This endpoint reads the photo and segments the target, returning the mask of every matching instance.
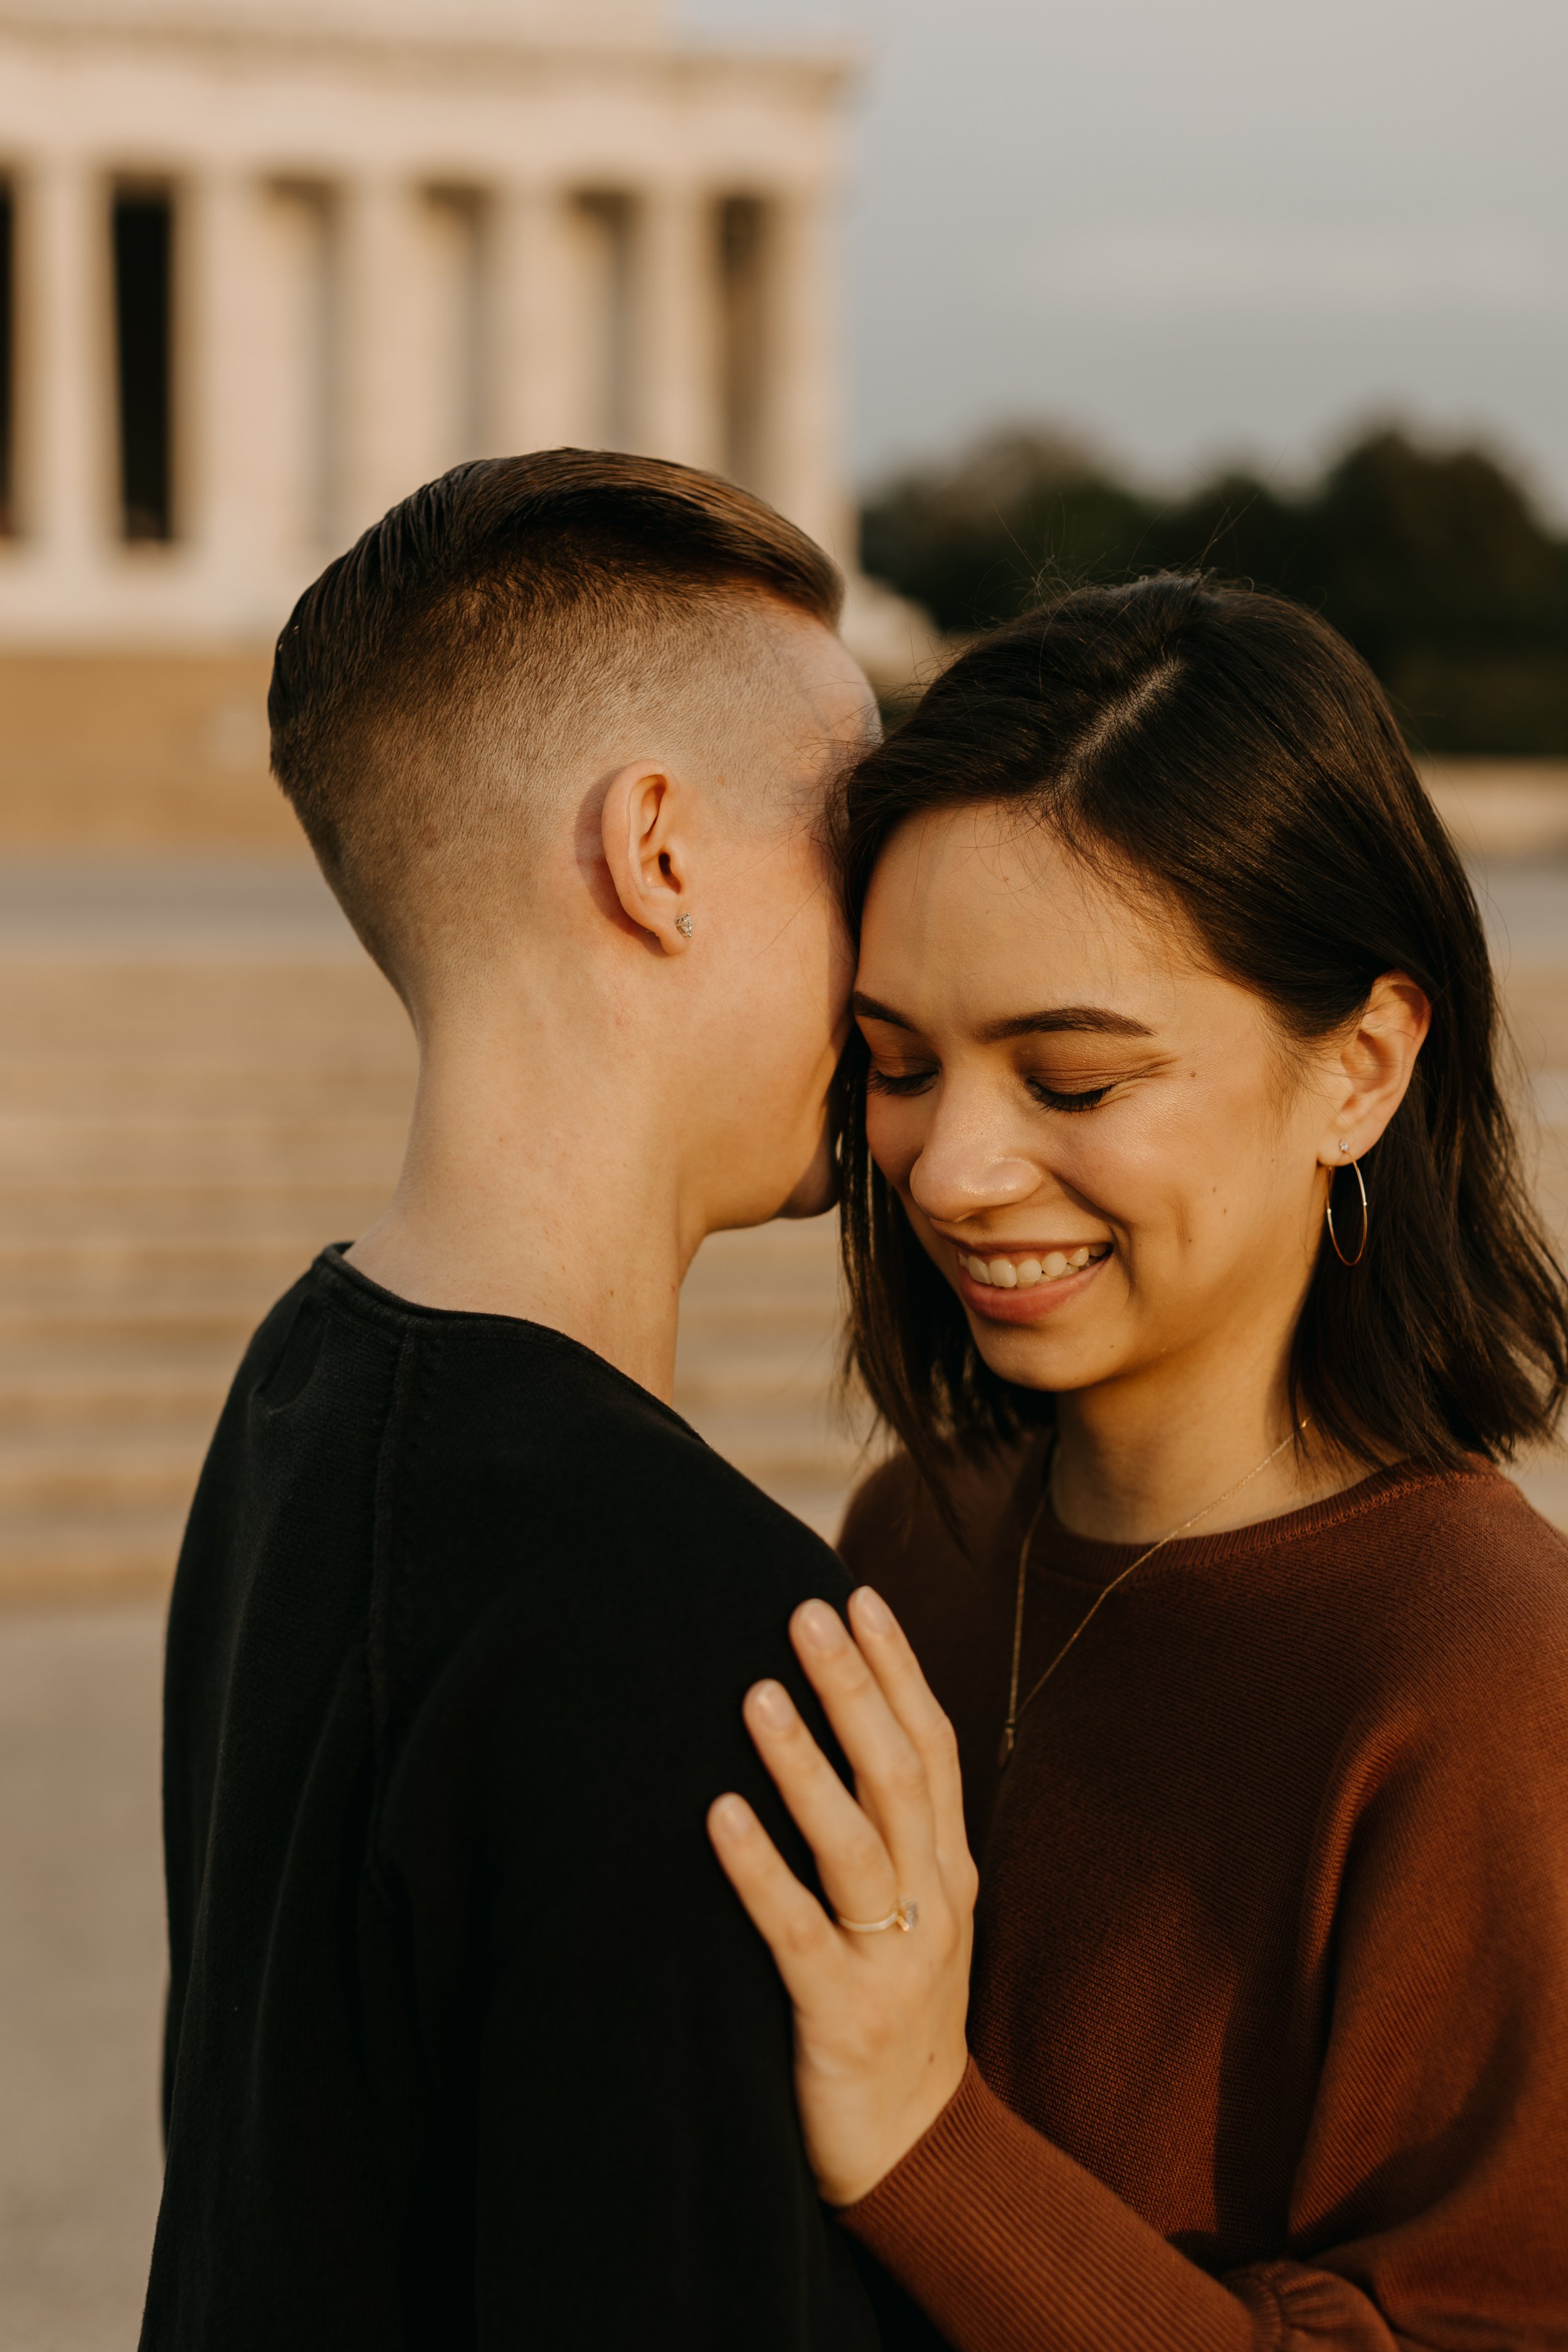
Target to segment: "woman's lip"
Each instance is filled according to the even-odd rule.
[[[976,1283],[960,1262],[957,1269],[960,1295],[971,1310],[985,1319],[999,1323],[1018,1324],[1042,1319],[1077,1297],[1109,1261],[1112,1253],[1108,1249],[1104,1256],[1092,1260],[1083,1268],[1026,1288],[1010,1288]],[[961,1254],[963,1257],[980,1253],[965,1251]]]

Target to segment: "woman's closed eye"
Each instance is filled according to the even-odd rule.
[[[933,1065],[895,1069],[885,1068],[873,1063],[868,1067],[867,1083],[869,1091],[885,1096],[902,1097],[914,1096],[927,1090],[938,1074]]]
[[[1031,1076],[1025,1081],[1030,1093],[1043,1107],[1053,1110],[1072,1113],[1090,1110],[1101,1103],[1112,1089],[1112,1082],[1080,1089],[1060,1089],[1050,1087],[1045,1080]]]
[[[1024,1082],[1030,1095],[1044,1108],[1070,1114],[1094,1109],[1113,1089],[1115,1081],[1109,1080],[1094,1087],[1079,1088],[1055,1088],[1040,1076],[1026,1076]],[[887,1097],[906,1097],[921,1095],[931,1086],[939,1073],[934,1064],[892,1068],[873,1063],[868,1067],[867,1083],[869,1092]]]

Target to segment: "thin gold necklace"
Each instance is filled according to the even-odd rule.
[[[1005,1768],[1015,1749],[1018,1722],[1110,1595],[1154,1554],[1237,1495],[1273,1463],[1306,1430],[1309,1419],[1305,1419],[1238,1481],[1165,1534],[1125,1567],[1100,1591],[1081,1620],[1020,1703],[1018,1690],[1025,1615],[1027,1563],[1038,1525],[1051,1496],[1051,1457],[1047,1458],[1043,1490],[1028,1525],[1020,1551],[1007,1710],[998,1757],[999,1769]]]

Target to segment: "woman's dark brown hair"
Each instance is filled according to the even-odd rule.
[[[1369,1246],[1354,1267],[1321,1249],[1292,1346],[1293,1406],[1352,1459],[1455,1465],[1468,1451],[1507,1459],[1521,1440],[1547,1434],[1568,1386],[1568,1284],[1531,1206],[1498,1076],[1499,1018],[1485,936],[1466,874],[1414,770],[1385,698],[1361,658],[1324,622],[1281,598],[1170,574],[1120,587],[1077,589],[971,646],[933,684],[911,716],[849,776],[837,816],[846,910],[855,935],[879,854],[908,818],[962,805],[1001,803],[1183,910],[1216,966],[1267,1002],[1289,1039],[1320,1039],[1354,1018],[1381,973],[1402,970],[1429,995],[1433,1023],[1407,1094],[1363,1169],[1372,1204]],[[842,1070],[843,1241],[851,1306],[851,1358],[877,1406],[933,1482],[952,1462],[1051,1415],[1050,1398],[1004,1383],[979,1357],[958,1300],[923,1252],[865,1146],[866,1050],[857,1038]],[[1352,1179],[1342,1171],[1337,1200],[1352,1235],[1360,1227]]]

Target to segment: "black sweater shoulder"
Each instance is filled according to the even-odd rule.
[[[720,1873],[705,1835],[706,1807],[726,1787],[746,1791],[802,1870],[809,1865],[744,1735],[740,1701],[759,1675],[778,1675],[811,1706],[786,1640],[792,1607],[847,1589],[835,1555],[715,1455],[676,1414],[573,1340],[532,1324],[408,1307],[366,1281],[328,1252],[260,1328],[234,1385],[194,1506],[171,1617],[165,1711],[165,1821],[172,1954],[166,2100],[170,2149],[143,2347],[549,2345],[563,2352],[617,2344],[868,2350],[875,2335],[844,2244],[816,2203],[793,2106],[788,2009],[769,1958]]]

